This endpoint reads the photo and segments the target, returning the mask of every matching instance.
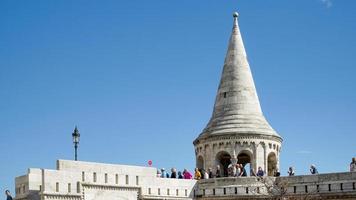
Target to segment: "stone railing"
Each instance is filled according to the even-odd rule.
[[[265,177],[261,178],[253,177],[238,177],[240,178],[231,177],[200,180],[195,189],[194,194],[196,198],[205,198],[209,199],[224,198],[234,196],[258,197],[269,196],[333,196],[335,197],[344,196],[356,198],[356,172],[347,172],[343,173],[336,173],[312,175],[308,175],[285,177]]]

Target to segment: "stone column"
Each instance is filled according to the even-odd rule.
[[[265,147],[264,143],[261,142],[256,145],[256,153],[255,158],[256,156],[255,164],[256,162],[255,171],[257,172],[258,167],[262,167],[262,169],[265,169],[265,156],[266,152],[265,151]]]

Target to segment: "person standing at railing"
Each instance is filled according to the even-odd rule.
[[[280,172],[278,168],[277,167],[274,171],[274,175],[275,177],[279,177],[280,176]]]
[[[209,178],[214,178],[214,177],[213,173],[212,168],[209,168],[208,170]]]
[[[236,177],[239,177],[241,174],[241,169],[240,164],[236,164]]]
[[[183,170],[183,175],[184,179],[192,179],[192,174],[186,169]]]
[[[170,176],[169,175],[165,170],[165,168],[161,168],[161,178],[169,178]]]
[[[221,176],[220,164],[219,166],[218,164],[216,168],[216,172],[215,176],[216,178],[220,178]]]
[[[207,170],[204,169],[202,170],[203,174],[203,178],[205,179],[209,179],[209,174]]]
[[[354,157],[353,156],[352,161],[350,164],[350,172],[356,172],[356,158]]]
[[[181,171],[178,171],[178,179],[183,179],[184,178]]]
[[[318,172],[314,164],[313,163],[310,167],[310,170],[311,174],[318,174]]]
[[[202,176],[198,168],[195,168],[195,174],[194,179],[199,180],[203,177]]]
[[[175,168],[172,168],[171,170],[171,174],[170,178],[177,178],[177,172]]]
[[[7,198],[6,200],[13,200],[13,199],[11,195],[9,190],[7,190],[6,189],[5,194]]]
[[[243,165],[244,164],[239,164],[240,172],[238,176],[241,177],[246,177],[247,175],[247,173]]]
[[[250,171],[250,176],[252,177],[256,177],[257,176],[255,171],[251,166]]]
[[[289,176],[294,176],[295,174],[293,167],[289,167],[289,168],[288,172],[287,172]]]
[[[261,167],[258,167],[258,170],[256,175],[259,177],[263,177],[265,173],[264,172]]]

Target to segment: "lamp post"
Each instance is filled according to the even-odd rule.
[[[75,150],[75,161],[77,161],[77,151],[80,138],[80,134],[77,128],[77,126],[75,126],[74,132],[72,134],[73,141]]]

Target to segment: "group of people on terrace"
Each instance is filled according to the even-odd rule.
[[[198,180],[203,179],[207,179],[225,177],[247,177],[247,172],[243,164],[235,164],[237,165],[230,164],[227,169],[227,173],[224,173],[219,164],[214,171],[212,168],[204,169],[195,168],[194,177],[186,168],[182,171],[184,172],[178,171],[174,168],[171,169],[171,174],[167,173],[164,168],[157,170],[157,177],[167,178],[190,179],[194,179]],[[250,172],[250,176],[259,177],[266,176],[266,172],[261,168],[263,167],[259,167],[256,173],[251,167]],[[350,172],[356,172],[356,158],[355,156],[350,164]],[[318,174],[318,170],[313,163],[310,167],[310,174]],[[294,167],[290,166],[287,172],[288,176],[294,176],[295,172]],[[275,169],[273,175],[273,176],[277,177],[281,175],[278,169]]]
[[[183,172],[179,171],[177,172],[176,168],[171,168],[171,174],[168,173],[165,169],[166,168],[162,168],[159,170],[157,170],[157,177],[166,178],[170,178],[187,179],[192,179],[193,177],[191,173],[186,169],[183,170]]]

